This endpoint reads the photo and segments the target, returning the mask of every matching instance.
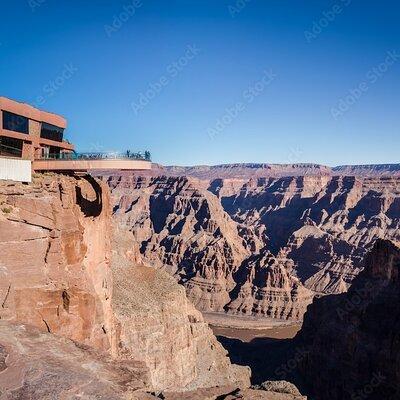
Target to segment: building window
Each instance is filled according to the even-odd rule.
[[[41,132],[40,137],[43,138],[55,141],[62,142],[64,129],[44,122],[41,125]]]
[[[29,134],[29,122],[28,118],[15,114],[5,111],[3,111],[3,129],[4,129],[25,134]]]
[[[17,157],[22,158],[23,141],[19,139],[17,139],[6,137],[0,137],[0,155],[6,156]]]

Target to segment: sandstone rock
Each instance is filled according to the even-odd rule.
[[[283,319],[301,319],[307,305],[312,299],[312,293],[303,287],[302,283],[292,275],[283,262],[271,253],[264,250],[265,240],[262,227],[255,229],[246,221],[246,225],[235,222],[224,210],[218,197],[211,193],[204,182],[183,177],[175,178],[160,177],[156,178],[138,178],[132,177],[110,179],[109,184],[113,191],[115,217],[119,224],[133,232],[131,241],[138,242],[143,261],[149,265],[164,269],[174,275],[178,281],[185,286],[189,298],[201,311],[226,311],[234,314],[261,315]]]
[[[131,361],[117,362],[105,354],[75,343],[67,339],[50,334],[43,333],[38,329],[23,325],[15,325],[2,321],[0,325],[0,386],[0,398],[9,400],[18,399],[46,400],[61,399],[70,400],[75,399],[134,400],[138,390],[146,390],[147,370],[142,363]]]
[[[29,324],[43,331],[65,337],[108,353],[115,359],[127,364],[138,363],[146,370],[146,384],[149,389],[181,391],[219,385],[233,384],[245,387],[249,385],[250,369],[231,364],[224,350],[203,320],[201,315],[187,300],[184,290],[168,274],[141,265],[141,256],[135,243],[123,232],[113,240],[114,248],[111,252],[111,243],[114,233],[108,187],[89,177],[69,177],[53,175],[39,175],[31,185],[0,183],[0,200],[4,211],[0,212],[0,318],[11,322]]]
[[[400,395],[400,342],[399,338],[400,326],[400,249],[390,241],[378,240],[365,260],[365,268],[354,281],[349,291],[339,295],[332,295],[316,300],[309,308],[305,316],[303,328],[296,340],[300,346],[308,349],[300,363],[300,369],[312,391],[315,399],[336,400],[347,398],[389,399],[398,399]]]
[[[113,308],[117,322],[119,359],[141,359],[149,368],[152,387],[157,390],[178,389],[191,389],[221,385],[235,384],[241,387],[249,387],[250,368],[232,365],[227,357],[226,352],[216,339],[211,330],[204,321],[202,316],[186,298],[184,288],[176,283],[170,275],[163,271],[129,262],[123,254],[131,245],[131,240],[124,230],[116,230],[114,240],[114,250],[112,258],[112,267],[114,275],[114,285]]]
[[[375,165],[347,165],[334,167],[332,170],[335,175],[345,175],[368,176],[400,176],[400,164],[381,164]]]
[[[220,174],[221,168],[201,169],[203,174],[197,175],[183,168],[180,172],[200,176],[205,179],[190,178],[183,176],[142,176],[127,174],[108,177],[108,183],[113,193],[115,217],[121,225],[131,230],[134,242],[138,242],[144,262],[166,270],[185,286],[189,297],[199,310],[263,316],[295,320],[301,319],[314,294],[321,295],[345,292],[362,268],[362,260],[376,239],[385,237],[400,242],[400,178],[395,176],[336,176],[332,173],[309,173],[279,178],[273,177],[244,179],[239,177],[208,179],[210,171]]]
[[[269,251],[263,251],[257,255],[246,260],[246,282],[238,284],[239,290],[238,296],[225,307],[231,314],[250,315],[259,315],[282,320],[301,320],[302,317],[308,305],[312,302],[313,296],[312,292],[304,287],[299,280],[289,272],[288,260],[281,259],[274,257]]]
[[[222,399],[227,400],[240,400],[238,399],[246,400],[308,400],[304,396],[278,392],[274,390],[240,389],[230,389],[226,387],[219,387],[210,389],[198,390],[193,392],[183,393],[162,393],[160,397],[166,400],[218,400]]]
[[[208,180],[215,179],[230,179],[234,178],[247,179],[258,177],[272,177],[295,176],[302,176],[307,174],[318,175],[328,175],[332,174],[332,169],[326,166],[315,164],[299,163],[289,164],[246,163],[248,164],[227,164],[211,166],[196,166],[190,167],[164,166],[156,165],[152,174],[174,176],[185,176]]]
[[[274,392],[279,393],[283,393],[290,394],[296,396],[301,396],[301,394],[295,385],[291,384],[290,382],[282,381],[266,381],[261,384],[260,387],[262,390]]]
[[[245,164],[228,164],[209,166],[194,166],[190,167],[170,166],[164,166],[153,164],[153,169],[148,175],[186,176],[209,180],[216,179],[232,179],[269,178],[288,177],[310,175],[315,176],[319,175],[334,176],[363,176],[367,177],[388,176],[400,176],[400,164],[357,165],[344,165],[331,168],[323,165],[302,163],[282,164],[251,163]]]
[[[107,205],[107,187],[100,185],[90,178],[72,178],[57,176],[42,176],[31,185],[18,185],[11,188],[6,184],[1,184],[0,189],[4,208],[11,207],[11,213],[0,213],[0,295],[1,301],[0,318],[16,322],[28,323],[48,332],[59,334],[104,350],[109,350],[111,343],[111,329],[113,322],[111,307],[112,278],[108,260],[110,248],[110,210],[97,202],[99,195]],[[95,218],[89,215],[96,207],[98,214]]]
[[[400,179],[395,177],[383,177],[375,178],[347,176],[328,177],[324,176],[295,177],[262,179],[246,182],[238,193],[225,196],[222,188],[221,202],[228,213],[236,221],[245,225],[249,224],[265,228],[267,248],[274,254],[281,254],[294,262],[293,270],[305,286],[319,294],[339,293],[347,290],[353,279],[361,270],[363,258],[377,238],[399,239],[400,214],[399,209]],[[249,210],[256,210],[256,218],[249,218]]]
[[[303,399],[293,385],[286,382],[267,382],[260,390],[252,389],[238,389],[236,385],[200,388],[183,392],[168,391],[149,392],[149,371],[145,363],[127,359],[119,360],[113,359],[107,354],[54,335],[42,332],[38,329],[23,325],[14,325],[1,320],[0,325],[0,399],[35,399],[46,400],[61,399],[70,400],[74,399],[135,400],[203,400],[234,399],[298,400]]]

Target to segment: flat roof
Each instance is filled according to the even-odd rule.
[[[65,129],[67,126],[67,122],[65,118],[57,114],[52,113],[38,109],[26,103],[18,102],[14,100],[4,97],[0,97],[0,109],[6,111],[23,116],[30,119],[40,122],[44,122]]]

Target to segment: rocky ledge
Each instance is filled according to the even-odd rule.
[[[255,400],[304,400],[296,388],[287,382],[268,382],[256,388],[241,389],[234,385],[211,387],[183,392],[165,391],[151,391],[148,387],[148,367],[143,363],[132,360],[117,361],[105,353],[61,337],[47,333],[33,327],[1,321],[0,326],[0,397],[9,400],[26,399],[39,400],[51,400],[56,399],[73,400],[77,399],[92,400],[213,400],[221,399],[232,400],[238,399]]]

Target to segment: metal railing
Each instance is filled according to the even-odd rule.
[[[105,152],[107,153],[92,152],[76,153],[78,152],[65,153],[61,153],[44,155],[36,159],[39,160],[110,160],[121,159],[134,160],[151,161],[151,155],[149,151],[141,152],[132,152],[128,151],[123,153],[121,152]]]

